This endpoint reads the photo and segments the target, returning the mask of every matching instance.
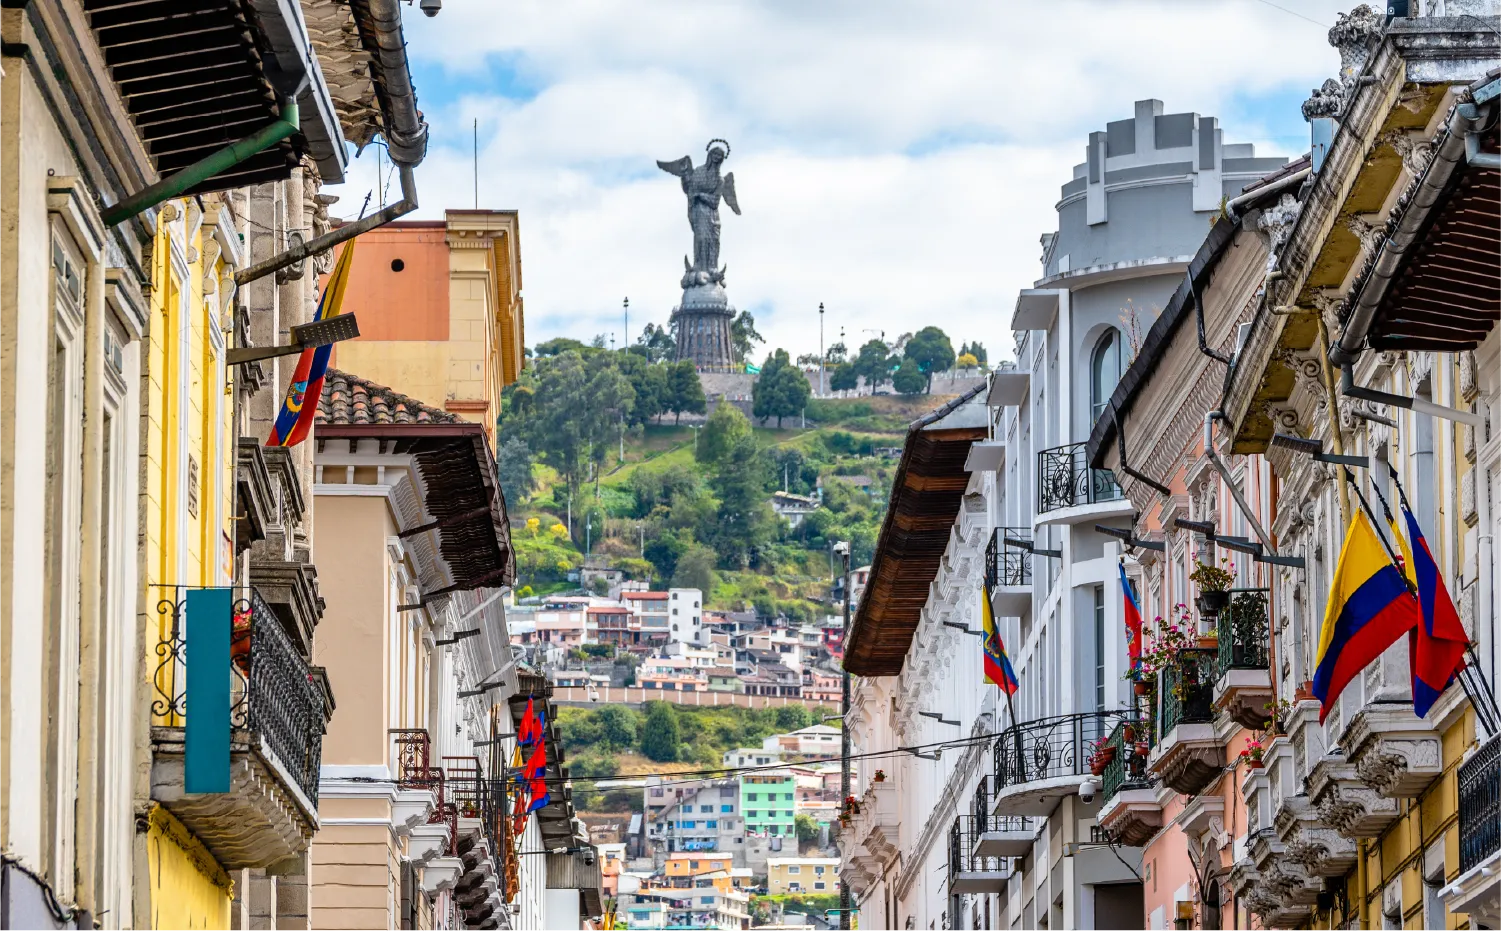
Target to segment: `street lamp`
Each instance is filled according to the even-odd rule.
[[[842,659],[841,669],[841,799],[848,799],[851,795],[851,742],[847,724],[850,708],[850,676]],[[850,561],[850,543],[846,541],[835,542],[833,550],[842,557],[843,577],[843,612],[844,636],[847,642],[850,622],[851,590]],[[839,918],[841,931],[850,929],[850,909],[851,903],[850,890],[843,870],[839,882]]]

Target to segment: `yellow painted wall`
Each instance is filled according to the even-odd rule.
[[[143,522],[146,605],[156,618],[158,640],[169,636],[172,614],[155,612],[159,600],[182,598],[163,585],[207,586],[232,584],[233,576],[222,537],[232,533],[235,445],[232,397],[224,395],[228,377],[210,331],[211,320],[203,289],[203,242],[212,234],[204,225],[189,242],[173,241],[172,225],[160,215],[152,255],[151,322],[147,361],[144,498]],[[148,838],[151,926],[159,928],[228,928],[232,893],[229,878],[207,849],[164,809],[154,808]],[[190,455],[197,469],[197,515],[181,515],[188,498],[186,461]],[[170,695],[182,670],[169,666],[157,670],[153,664],[154,687]],[[153,724],[182,726],[181,715],[156,715]],[[224,265],[216,259],[210,280],[220,279]],[[176,201],[179,210],[186,210],[187,201]]]
[[[148,866],[151,895],[151,924],[152,928],[193,929],[229,929],[233,889],[231,879],[196,838],[163,808],[154,805],[149,818],[147,837]]]

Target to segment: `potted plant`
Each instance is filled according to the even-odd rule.
[[[883,770],[877,769],[874,774],[874,782],[881,783],[886,780],[886,775]]]
[[[1253,769],[1259,769],[1263,767],[1264,749],[1259,739],[1254,737],[1249,740],[1239,756],[1239,762],[1247,764]]]
[[[1275,736],[1287,734],[1286,727],[1293,710],[1293,704],[1285,699],[1278,699],[1263,705],[1263,709],[1267,715],[1266,731]]]
[[[1109,745],[1109,737],[1102,737],[1092,743],[1089,761],[1091,773],[1096,776],[1102,775],[1105,769],[1114,759],[1116,752],[1116,747]]]
[[[1199,562],[1190,577],[1200,590],[1195,602],[1201,614],[1206,617],[1217,617],[1229,602],[1229,591],[1235,580],[1236,572],[1233,562],[1227,556],[1221,558],[1222,567],[1209,563]]]

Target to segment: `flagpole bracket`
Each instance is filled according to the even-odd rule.
[[[347,340],[357,338],[360,334],[355,313],[341,313],[329,318],[291,327],[291,343],[279,346],[236,348],[229,349],[226,354],[227,365],[235,366],[293,354]]]

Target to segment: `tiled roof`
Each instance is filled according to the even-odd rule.
[[[324,380],[317,416],[317,423],[346,424],[451,424],[462,422],[457,416],[427,405],[384,386],[335,369],[329,369]]]

